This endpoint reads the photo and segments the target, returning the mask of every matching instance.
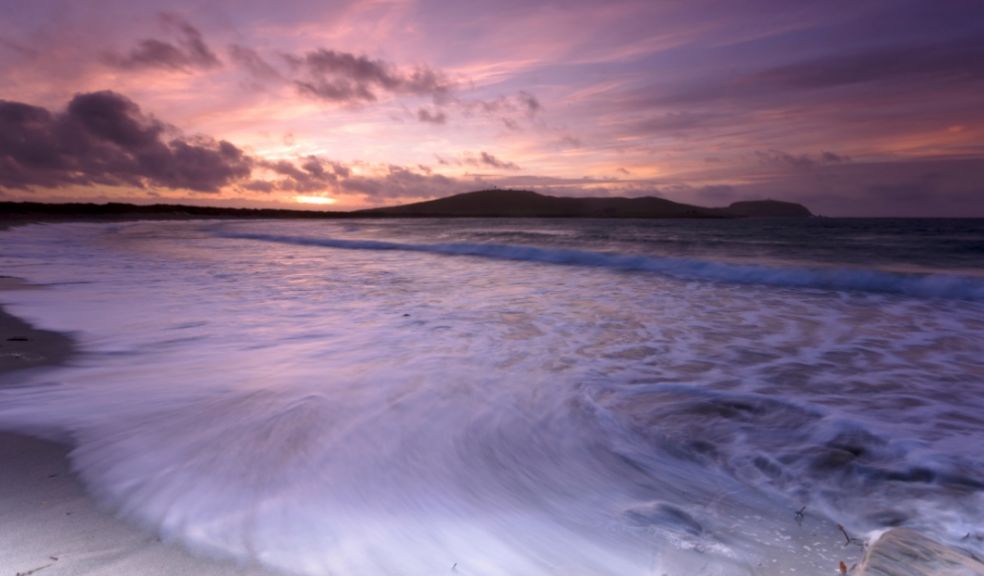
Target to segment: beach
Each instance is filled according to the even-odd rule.
[[[173,576],[181,574],[252,575],[270,574],[258,568],[193,556],[180,547],[163,542],[154,534],[119,519],[107,509],[97,504],[87,492],[70,467],[70,445],[0,430],[0,576],[13,576],[17,574],[119,576],[130,574]],[[35,328],[0,309],[0,387],[17,386],[27,372],[37,372],[69,362],[77,350],[70,336]],[[43,289],[6,276],[0,279],[0,303],[8,290]]]
[[[980,457],[960,439],[982,432],[976,391],[980,340],[965,337],[982,327],[981,280],[962,271],[916,275],[896,272],[890,257],[865,272],[797,263],[839,257],[857,234],[849,221],[829,245],[801,244],[799,226],[790,225],[776,252],[800,251],[799,260],[736,261],[729,250],[761,244],[755,224],[627,224],[616,245],[598,243],[602,223],[525,221],[304,223],[190,222],[63,223],[8,230],[1,255],[7,271],[35,283],[5,278],[0,303],[45,331],[4,313],[1,338],[0,425],[18,434],[0,434],[0,576],[19,574],[395,574],[551,575],[556,574],[780,575],[836,573],[842,561],[852,575],[980,574]],[[704,244],[667,243],[685,234]],[[898,240],[888,227],[886,246]]]

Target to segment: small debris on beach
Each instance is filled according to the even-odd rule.
[[[15,576],[29,576],[49,567],[54,565],[54,562],[44,565],[38,567],[24,572],[17,572]],[[57,558],[53,557],[48,557],[56,561],[57,561]]]
[[[795,520],[798,525],[802,525],[805,518],[805,511],[807,506],[805,504],[802,508],[795,512]]]
[[[852,544],[852,543],[864,548],[865,544],[863,540],[850,536],[846,530],[843,525],[838,523],[836,525],[845,538],[845,546]]]

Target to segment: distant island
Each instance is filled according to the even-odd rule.
[[[117,219],[262,218],[323,218],[496,217],[591,218],[796,218],[812,217],[812,213],[802,204],[773,200],[745,201],[733,203],[726,207],[703,207],[675,202],[652,196],[633,198],[611,197],[554,197],[527,190],[495,189],[464,193],[434,200],[395,206],[349,211],[318,211],[283,209],[214,207],[171,204],[140,205],[124,203],[68,203],[0,202],[0,220]]]
[[[376,208],[356,211],[351,214],[366,216],[401,217],[544,217],[593,218],[736,218],[759,217],[811,217],[811,213],[805,206],[789,202],[769,200],[735,202],[727,207],[711,208],[679,203],[653,196],[632,198],[616,197],[557,197],[524,190],[494,189],[465,193],[434,200],[391,207]]]

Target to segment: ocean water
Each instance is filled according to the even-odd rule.
[[[127,519],[195,551],[303,575],[833,574],[839,561],[856,562],[864,539],[893,526],[905,526],[982,556],[984,547],[984,220],[645,221],[468,219],[393,221],[205,221],[27,225],[0,233],[0,270],[49,288],[0,294],[10,311],[44,327],[74,333],[85,351],[67,367],[21,375],[0,384],[0,427],[71,442],[72,465],[94,497]]]

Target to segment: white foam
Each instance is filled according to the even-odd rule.
[[[779,558],[776,572],[829,573],[830,548],[842,540],[831,520],[860,533],[873,527],[872,515],[897,504],[927,502],[906,521],[932,532],[947,522],[968,525],[981,517],[980,497],[932,483],[879,481],[871,468],[902,474],[916,464],[959,478],[982,464],[958,437],[982,437],[982,423],[944,419],[940,413],[973,413],[982,406],[976,392],[939,381],[974,383],[982,342],[965,337],[984,321],[980,303],[805,292],[797,296],[763,286],[699,283],[595,268],[542,266],[535,262],[452,258],[403,250],[365,251],[215,237],[210,223],[151,223],[113,226],[83,224],[20,228],[7,232],[0,256],[13,272],[53,288],[9,294],[13,311],[50,328],[77,330],[89,354],[64,370],[34,377],[23,387],[0,389],[0,427],[71,435],[74,465],[93,493],[125,515],[184,545],[306,574],[435,574],[530,574],[743,573],[758,573],[758,563]],[[851,466],[817,471],[814,452],[847,434],[871,453]],[[630,521],[625,512],[655,501],[676,509],[649,524]],[[854,498],[858,485],[869,480],[886,495]],[[795,524],[793,512],[807,502],[811,516],[805,528]],[[290,224],[315,238],[324,237],[323,224]],[[675,518],[690,518],[702,528],[681,532]],[[902,421],[913,409],[926,416],[920,422]],[[264,234],[277,224],[255,223]]]

